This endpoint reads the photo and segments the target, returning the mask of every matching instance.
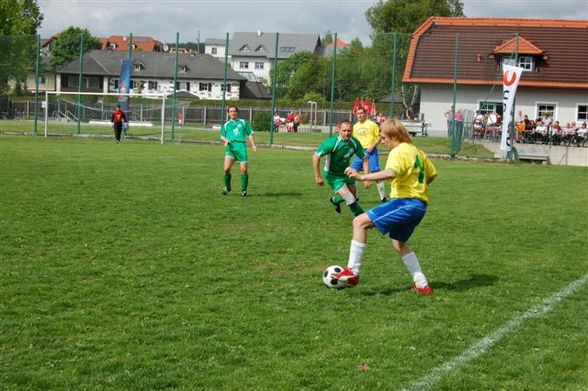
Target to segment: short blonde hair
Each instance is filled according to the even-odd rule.
[[[380,127],[380,131],[384,134],[389,138],[396,138],[399,142],[403,142],[412,143],[413,142],[410,135],[401,121],[397,119],[389,119],[383,123]]]

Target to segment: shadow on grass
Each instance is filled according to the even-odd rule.
[[[463,291],[479,287],[495,285],[499,280],[498,276],[483,274],[473,274],[468,279],[457,281],[452,283],[438,282],[432,281],[430,284],[434,291],[436,290],[459,291]],[[410,285],[395,288],[373,289],[365,290],[360,293],[365,296],[385,295],[389,295],[406,292],[410,290]]]
[[[474,288],[479,287],[495,285],[499,279],[497,276],[484,274],[472,274],[469,279],[462,280],[451,283],[439,282],[432,282],[430,286],[434,289],[443,289],[451,291],[463,291]]]

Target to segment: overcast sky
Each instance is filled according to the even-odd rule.
[[[289,33],[316,33],[322,35],[328,31],[338,33],[338,37],[348,41],[356,37],[369,46],[371,29],[366,20],[365,11],[379,2],[371,0],[219,0],[212,1],[202,0],[39,0],[38,4],[44,17],[40,32],[43,39],[72,26],[87,28],[93,36],[102,37],[113,35],[148,35],[163,42],[176,42],[176,33],[180,33],[180,42],[197,41],[198,35],[202,43],[208,38],[225,38],[226,33],[241,31],[253,32],[257,31]],[[465,16],[472,17],[550,18],[565,19],[588,19],[588,0],[463,0]]]

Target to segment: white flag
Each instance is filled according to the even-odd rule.
[[[503,65],[503,105],[504,109],[502,127],[502,133],[500,149],[504,151],[510,151],[512,142],[509,137],[509,124],[514,100],[523,69],[523,68],[507,65]]]

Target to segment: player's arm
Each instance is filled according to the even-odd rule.
[[[369,160],[367,156],[364,156],[362,160],[363,168],[363,172],[366,173],[370,173],[370,169]],[[372,183],[372,181],[368,180],[364,182],[364,187],[367,189],[371,187]]]
[[[248,138],[251,144],[253,152],[254,150],[254,153],[257,149],[254,139],[253,134],[252,134],[248,136]]]
[[[225,125],[223,124],[220,131],[220,138],[221,140],[224,144],[226,146],[231,143],[229,139],[226,136],[226,132]]]
[[[320,154],[315,152],[313,155],[312,160],[313,169],[315,178],[315,181],[318,186],[322,186],[324,185],[324,181],[320,173],[320,162],[321,156]]]
[[[352,178],[361,182],[366,181],[378,181],[383,180],[392,179],[396,177],[395,171],[388,169],[373,173],[361,174],[356,170],[350,167],[345,170],[346,175]]]

